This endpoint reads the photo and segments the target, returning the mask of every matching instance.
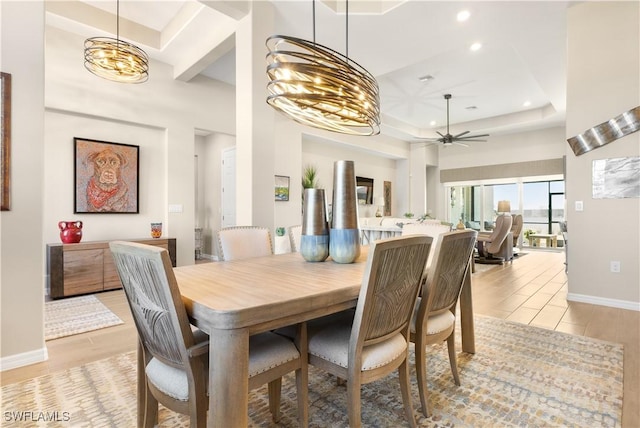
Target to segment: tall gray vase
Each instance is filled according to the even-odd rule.
[[[300,246],[300,253],[305,260],[311,262],[322,262],[329,256],[329,232],[327,218],[325,195],[324,189],[304,189],[303,219]]]
[[[360,236],[358,226],[358,219],[356,185],[354,162],[342,160],[334,162],[333,193],[333,204],[332,219],[330,233],[330,247],[329,251],[333,260],[338,263],[351,263],[355,261],[360,254]]]

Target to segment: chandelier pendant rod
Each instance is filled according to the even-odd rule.
[[[119,49],[119,41],[120,43],[119,36],[119,0],[117,0],[117,12],[116,16],[117,20],[117,24],[116,43],[116,48]]]
[[[316,43],[316,17],[315,0],[313,0],[312,5],[312,14],[313,26],[312,24],[313,32],[313,40],[314,46]]]
[[[349,17],[348,19],[349,13],[349,2],[350,1],[346,0],[346,8],[345,12],[346,16],[346,43],[345,56],[347,60],[347,64],[349,61],[349,39],[348,41],[349,33]]]

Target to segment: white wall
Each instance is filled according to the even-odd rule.
[[[569,235],[569,299],[640,310],[640,198],[612,199],[592,199],[592,166],[594,160],[640,155],[640,131],[582,155],[576,157],[567,144],[566,151],[567,183],[566,192],[568,205],[567,220]],[[588,2],[570,7],[568,15],[568,78],[566,138],[574,136],[640,105],[640,2]],[[613,260],[621,262],[621,273],[610,273],[610,264]],[[576,201],[583,201],[584,211],[579,212],[574,209]]]
[[[491,135],[486,142],[474,143],[470,141],[468,148],[460,146],[440,147],[439,154],[439,169],[450,169],[530,161],[562,158],[566,153],[566,140],[564,126],[513,134]]]
[[[235,145],[235,137],[228,134],[214,133],[204,137],[199,137],[196,142],[196,150],[199,160],[199,176],[198,187],[201,201],[197,215],[199,226],[203,228],[204,247],[202,253],[206,256],[217,256],[217,249],[213,242],[215,231],[220,229],[222,222],[221,202],[222,198],[222,151]]]
[[[43,270],[44,264],[43,225],[42,221],[44,209],[42,184],[45,180],[43,172],[44,159],[43,150],[44,120],[44,2],[11,2],[1,1],[0,6],[0,71],[12,74],[11,169],[11,210],[0,212],[0,366],[2,370],[47,359],[43,330],[44,288]]]
[[[87,72],[78,60],[84,41],[82,37],[53,28],[46,27],[45,104],[47,109],[45,142],[46,160],[45,204],[51,204],[52,208],[44,213],[45,242],[58,242],[56,227],[58,220],[77,219],[85,221],[83,241],[149,237],[149,222],[163,221],[163,235],[177,238],[177,265],[192,264],[194,257],[195,198],[194,162],[196,129],[231,133],[235,132],[235,92],[233,87],[210,79],[198,77],[187,83],[174,80],[171,67],[159,62],[151,62],[149,81],[141,85],[120,84],[102,79]],[[108,214],[74,215],[73,210],[73,136],[140,145],[140,214]],[[182,206],[182,212],[168,213],[169,204]]]
[[[355,149],[328,142],[323,142],[307,138],[302,142],[302,166],[311,165],[315,166],[318,172],[319,187],[324,188],[328,204],[331,204],[333,185],[333,169],[335,160],[354,160],[356,175],[375,179],[373,194],[375,198],[383,195],[383,181],[392,181],[392,196],[394,192],[396,173],[396,160],[381,157]],[[376,205],[359,205],[359,217],[371,217],[375,215]],[[399,204],[393,203],[392,210],[392,216],[401,216],[397,208]]]

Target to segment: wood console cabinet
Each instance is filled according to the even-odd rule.
[[[71,296],[115,289],[122,287],[109,247],[109,241],[95,241],[72,244],[47,244],[47,270],[50,288],[50,294],[53,299]],[[176,238],[160,238],[158,239],[131,239],[127,241],[159,246],[168,250],[172,264],[176,267]]]

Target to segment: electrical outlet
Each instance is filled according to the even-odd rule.
[[[620,261],[611,261],[610,264],[610,271],[613,273],[620,273],[621,270]]]

